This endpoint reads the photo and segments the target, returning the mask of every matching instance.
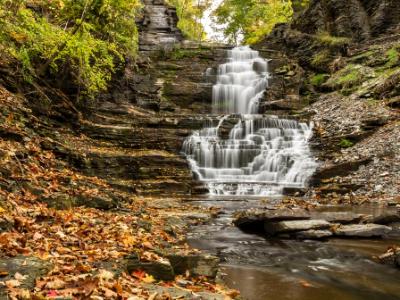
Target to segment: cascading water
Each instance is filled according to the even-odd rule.
[[[258,115],[259,107],[259,102],[268,84],[269,77],[267,61],[259,57],[258,52],[246,47],[238,47],[228,51],[228,61],[224,64],[220,65],[218,69],[217,83],[213,87],[213,113],[225,115],[219,118],[218,123],[210,121],[205,128],[195,132],[184,142],[183,149],[191,165],[193,171],[201,181],[206,182],[211,194],[222,195],[280,195],[284,187],[304,187],[308,179],[315,170],[316,165],[307,142],[312,133],[311,127],[304,123],[300,123],[294,120],[282,119],[275,116]],[[228,140],[220,137],[220,128],[228,118],[239,118],[238,122],[230,131]]]

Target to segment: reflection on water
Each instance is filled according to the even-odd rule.
[[[231,225],[232,213],[237,210],[252,207],[260,207],[271,206],[274,201],[265,202],[251,198],[250,199],[226,198],[211,198],[199,202],[205,205],[220,206],[223,212],[212,223],[194,228],[189,238],[189,243],[194,247],[205,250],[218,255],[222,259],[223,265],[224,280],[229,286],[240,290],[244,299],[255,300],[264,299],[283,300],[287,299],[296,300],[329,300],[333,299],[348,300],[383,300],[400,299],[400,271],[391,267],[378,264],[372,260],[372,256],[383,254],[387,247],[400,242],[399,235],[392,236],[390,240],[372,240],[332,239],[324,242],[318,241],[307,241],[268,239],[261,235],[248,234]],[[352,210],[358,213],[375,214],[383,208],[375,206],[365,206],[356,208],[346,207],[339,207],[321,208],[320,211],[335,211]],[[274,200],[279,203],[279,198]]]
[[[341,278],[343,274],[337,274],[337,277],[332,277],[329,285],[310,280],[302,279],[302,277],[290,274],[284,274],[268,270],[268,271],[245,267],[234,267],[226,266],[221,269],[226,274],[225,281],[229,286],[240,290],[243,298],[251,300],[271,299],[276,300],[374,300],[391,300],[400,299],[398,291],[399,278],[392,282],[393,286],[391,289],[396,294],[392,294],[389,287],[380,287],[378,283],[373,283],[369,286],[357,285],[348,285],[345,278]],[[362,281],[362,274],[352,274],[356,279]],[[319,276],[324,278],[324,273]]]

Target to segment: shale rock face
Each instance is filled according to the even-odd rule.
[[[162,0],[144,0],[144,8],[142,13],[142,17],[137,20],[140,34],[139,37],[139,50],[144,51],[150,51],[169,48],[183,40],[183,36],[181,32],[177,27],[178,19],[175,8],[170,7]]]
[[[315,0],[310,3],[310,8],[297,18],[292,27],[295,30],[312,34],[323,31],[329,32],[332,36],[343,36],[352,38],[356,40],[364,40],[392,30],[397,26],[400,18],[400,7],[397,0],[384,0],[380,1],[374,0],[348,0],[344,1],[330,0],[325,1]]]

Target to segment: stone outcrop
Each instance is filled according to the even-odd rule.
[[[263,232],[270,238],[291,238],[304,240],[305,239],[323,239],[332,237],[349,238],[380,238],[385,237],[392,232],[397,232],[395,224],[399,219],[400,213],[395,211],[390,211],[378,214],[374,216],[370,215],[357,214],[349,211],[343,212],[332,212],[328,211],[322,212],[314,209],[310,210],[306,210],[298,208],[294,209],[285,208],[287,209],[262,209],[241,211],[235,214],[233,222],[236,226],[244,230],[258,233]]]
[[[183,34],[177,27],[178,19],[175,8],[169,6],[162,0],[143,0],[144,7],[142,11],[141,16],[137,21],[137,24],[139,28],[139,51],[151,51],[171,48],[172,47],[183,40]]]
[[[317,230],[329,228],[331,225],[330,223],[324,220],[288,220],[290,221],[268,222],[264,223],[264,229],[267,234],[274,235],[285,233],[308,231],[309,230]]]
[[[293,29],[310,34],[325,31],[334,36],[342,36],[349,37],[355,40],[365,40],[383,33],[389,32],[398,26],[400,18],[400,8],[397,0],[384,0],[380,1],[372,0],[350,0],[346,1],[328,0],[321,1],[315,0],[310,2],[310,7],[299,16],[292,25]]]
[[[334,233],[334,234],[338,236],[351,237],[359,237],[363,238],[376,237],[380,237],[384,236],[389,233],[392,229],[389,227],[384,225],[372,224],[368,224],[364,225],[342,225],[337,228],[335,228]]]

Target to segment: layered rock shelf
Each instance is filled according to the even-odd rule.
[[[381,238],[385,237],[392,232],[392,228],[399,219],[400,212],[387,212],[373,216],[364,214],[358,214],[350,212],[327,212],[309,211],[300,209],[291,209],[249,210],[236,213],[233,223],[244,230],[257,232],[264,231],[266,235],[270,237],[304,239],[321,239],[333,237],[338,238]]]

